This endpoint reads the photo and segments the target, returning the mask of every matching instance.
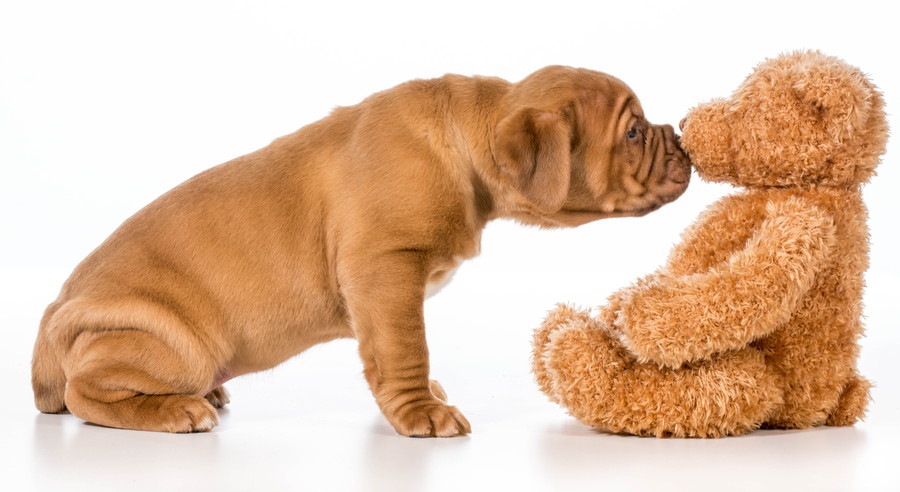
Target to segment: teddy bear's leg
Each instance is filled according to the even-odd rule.
[[[751,349],[716,356],[704,361],[674,369],[639,363],[607,330],[567,328],[554,333],[545,348],[543,357],[548,377],[556,391],[558,402],[583,423],[609,431],[661,437],[714,437],[743,434],[759,427],[782,402],[782,394],[777,376],[767,369],[762,353]]]
[[[871,387],[871,383],[864,378],[858,375],[854,375],[847,383],[838,401],[837,406],[833,409],[826,422],[827,426],[849,426],[854,424],[864,416],[866,406],[870,398],[869,391]]]
[[[551,401],[557,401],[551,378],[546,369],[543,356],[544,351],[553,333],[563,329],[575,326],[588,326],[593,324],[589,311],[577,309],[570,305],[558,304],[555,309],[548,314],[541,326],[534,331],[532,359],[532,369],[541,390],[550,397]]]

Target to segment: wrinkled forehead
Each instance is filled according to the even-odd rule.
[[[614,127],[636,118],[643,119],[644,115],[643,109],[636,95],[624,84],[620,83],[616,90],[603,90],[585,91],[578,99],[576,103],[579,107],[580,116],[586,124],[593,126],[597,125],[606,126],[610,125]]]
[[[516,91],[525,104],[533,105],[545,110],[555,110],[569,106],[574,102],[579,105],[609,114],[625,104],[633,107],[642,114],[639,103],[633,91],[621,80],[606,73],[589,70],[554,66],[540,70],[519,83]]]

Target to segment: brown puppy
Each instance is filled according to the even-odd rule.
[[[643,215],[678,197],[687,186],[690,170],[671,127],[648,124],[636,96],[620,81],[598,71],[548,66],[515,85],[500,79],[448,75],[438,79],[413,81],[372,96],[356,106],[336,109],[331,115],[246,156],[208,170],[173,189],[130,218],[78,266],[42,319],[33,359],[33,385],[37,408],[43,412],[68,411],[91,422],[112,427],[177,432],[205,431],[217,424],[216,408],[229,402],[222,383],[232,377],[273,367],[313,345],[341,337],[357,337],[366,378],[384,415],[400,434],[412,436],[451,436],[469,433],[470,426],[436,382],[430,381],[423,317],[425,290],[442,282],[462,260],[478,254],[481,230],[490,219],[508,217],[543,226],[574,226],[605,217]]]

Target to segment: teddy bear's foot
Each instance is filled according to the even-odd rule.
[[[557,401],[552,384],[552,379],[547,372],[544,357],[544,352],[552,337],[555,333],[568,328],[589,326],[594,324],[589,311],[577,309],[570,305],[564,304],[558,304],[555,309],[548,314],[541,326],[534,331],[532,359],[532,369],[541,390],[550,397],[551,401]]]
[[[676,369],[662,368],[654,364],[640,364],[606,329],[582,330],[571,328],[553,334],[542,355],[550,387],[555,390],[557,401],[583,423],[608,431],[659,437],[717,437],[742,434],[758,428],[782,403],[782,393],[776,376],[767,370],[762,353],[748,350],[726,354]]]
[[[833,410],[826,421],[826,425],[831,426],[849,426],[854,424],[863,418],[867,404],[870,398],[869,391],[871,387],[871,383],[861,376],[855,375],[846,385],[838,401],[837,407]]]

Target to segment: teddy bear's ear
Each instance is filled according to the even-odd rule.
[[[808,105],[809,109],[824,126],[830,137],[839,142],[866,128],[868,119],[871,113],[875,90],[862,72],[838,59],[815,51],[794,53],[788,56],[793,77],[792,88],[799,100]]]

